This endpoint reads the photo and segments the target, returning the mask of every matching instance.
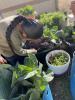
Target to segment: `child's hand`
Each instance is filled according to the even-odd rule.
[[[27,49],[27,53],[32,53],[36,54],[37,52],[37,50],[33,48],[28,50]]]
[[[0,57],[0,64],[4,64],[8,62],[1,56]]]

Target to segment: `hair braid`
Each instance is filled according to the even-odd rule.
[[[6,38],[8,43],[10,47],[13,52],[14,53],[15,53],[12,46],[11,37],[12,31],[19,23],[23,21],[26,22],[28,21],[26,18],[20,15],[18,16],[15,18],[14,18],[13,22],[12,20],[10,24],[7,28],[6,33]]]
[[[14,18],[13,22],[12,20],[6,31],[6,36],[7,40],[10,40],[10,37],[12,33],[12,31],[19,23],[23,21],[26,22],[28,21],[26,18],[20,15],[18,16],[15,18]]]

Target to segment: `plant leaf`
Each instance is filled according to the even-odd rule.
[[[31,94],[29,100],[41,100],[40,96],[40,92],[35,89],[33,89]]]
[[[54,78],[53,74],[55,73],[52,72],[48,74],[45,74],[45,72],[43,72],[43,76],[44,78],[47,82],[51,82]]]
[[[32,77],[37,74],[37,70],[35,70],[27,74],[25,78],[23,79],[27,79],[31,77]]]
[[[28,56],[25,60],[25,65],[30,67],[33,68],[37,67],[38,65],[38,61],[35,55],[33,54],[28,54]]]

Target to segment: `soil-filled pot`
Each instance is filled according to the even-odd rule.
[[[56,75],[60,75],[64,74],[67,70],[69,66],[70,62],[70,56],[66,51],[62,50],[54,50],[50,52],[46,55],[46,62],[50,70],[51,69],[54,73]]]

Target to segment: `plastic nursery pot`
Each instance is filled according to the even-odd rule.
[[[55,73],[54,74],[58,76],[64,74],[67,70],[69,66],[70,62],[70,56],[66,51],[62,50],[56,50],[49,52],[46,56],[46,62],[50,70],[51,70]],[[54,65],[49,63],[50,57],[52,57],[56,55],[56,54],[60,54],[58,53],[62,53],[64,54],[68,57],[68,61],[65,63],[67,64],[55,66]]]
[[[53,100],[53,97],[51,91],[49,84],[46,88],[46,90],[44,91],[42,100]]]
[[[35,16],[33,15],[29,15],[24,17],[27,17],[25,18],[31,19],[35,19]]]

